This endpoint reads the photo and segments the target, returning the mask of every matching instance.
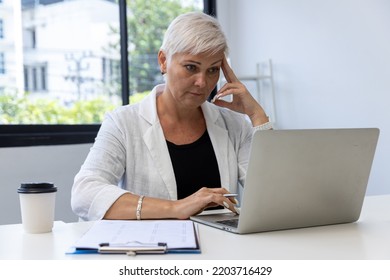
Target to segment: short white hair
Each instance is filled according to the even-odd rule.
[[[200,12],[191,12],[180,15],[172,21],[167,30],[160,50],[164,52],[168,59],[173,55],[177,53],[188,53],[194,55],[205,53],[215,54],[222,51],[227,55],[228,49],[227,41],[224,33],[218,21],[213,17]]]

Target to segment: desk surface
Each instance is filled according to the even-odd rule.
[[[194,254],[138,255],[136,259],[205,259],[209,260],[216,259],[266,259],[270,260],[289,259],[303,260],[308,259],[324,260],[335,259],[339,260],[344,259],[354,260],[359,259],[390,259],[390,195],[366,197],[360,219],[356,223],[260,233],[255,234],[239,235],[223,231],[199,224],[200,241],[202,254]],[[42,260],[51,259],[128,259],[126,255],[68,255],[64,253],[92,226],[91,222],[70,223],[56,222],[52,232],[43,234],[25,234],[21,224],[0,226],[0,259],[14,260],[19,259],[38,259]]]

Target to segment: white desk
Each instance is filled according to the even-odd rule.
[[[202,254],[191,254],[141,255],[135,257],[139,259],[164,259],[168,260],[177,259],[211,260],[216,259],[266,259],[270,260],[289,259],[303,260],[308,259],[325,260],[334,259],[338,260],[345,259],[354,260],[359,259],[390,260],[390,195],[366,197],[360,219],[356,223],[291,230],[242,235],[233,234],[205,226],[199,225],[200,237],[200,242],[202,250]],[[0,225],[0,259],[14,260],[19,259],[74,259],[78,260],[109,259],[129,259],[124,255],[65,255],[66,250],[88,230],[92,222],[70,223],[56,222],[52,233],[38,234],[28,234],[24,233],[21,225]]]

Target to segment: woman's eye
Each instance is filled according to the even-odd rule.
[[[212,67],[214,68],[211,68],[207,71],[211,74],[218,73],[219,72],[219,68],[217,67]]]
[[[188,71],[192,72],[196,70],[196,66],[192,65],[187,65],[185,66]]]

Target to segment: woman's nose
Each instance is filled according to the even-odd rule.
[[[202,88],[206,86],[207,82],[206,84],[206,74],[204,73],[198,73],[196,76],[195,85]]]

